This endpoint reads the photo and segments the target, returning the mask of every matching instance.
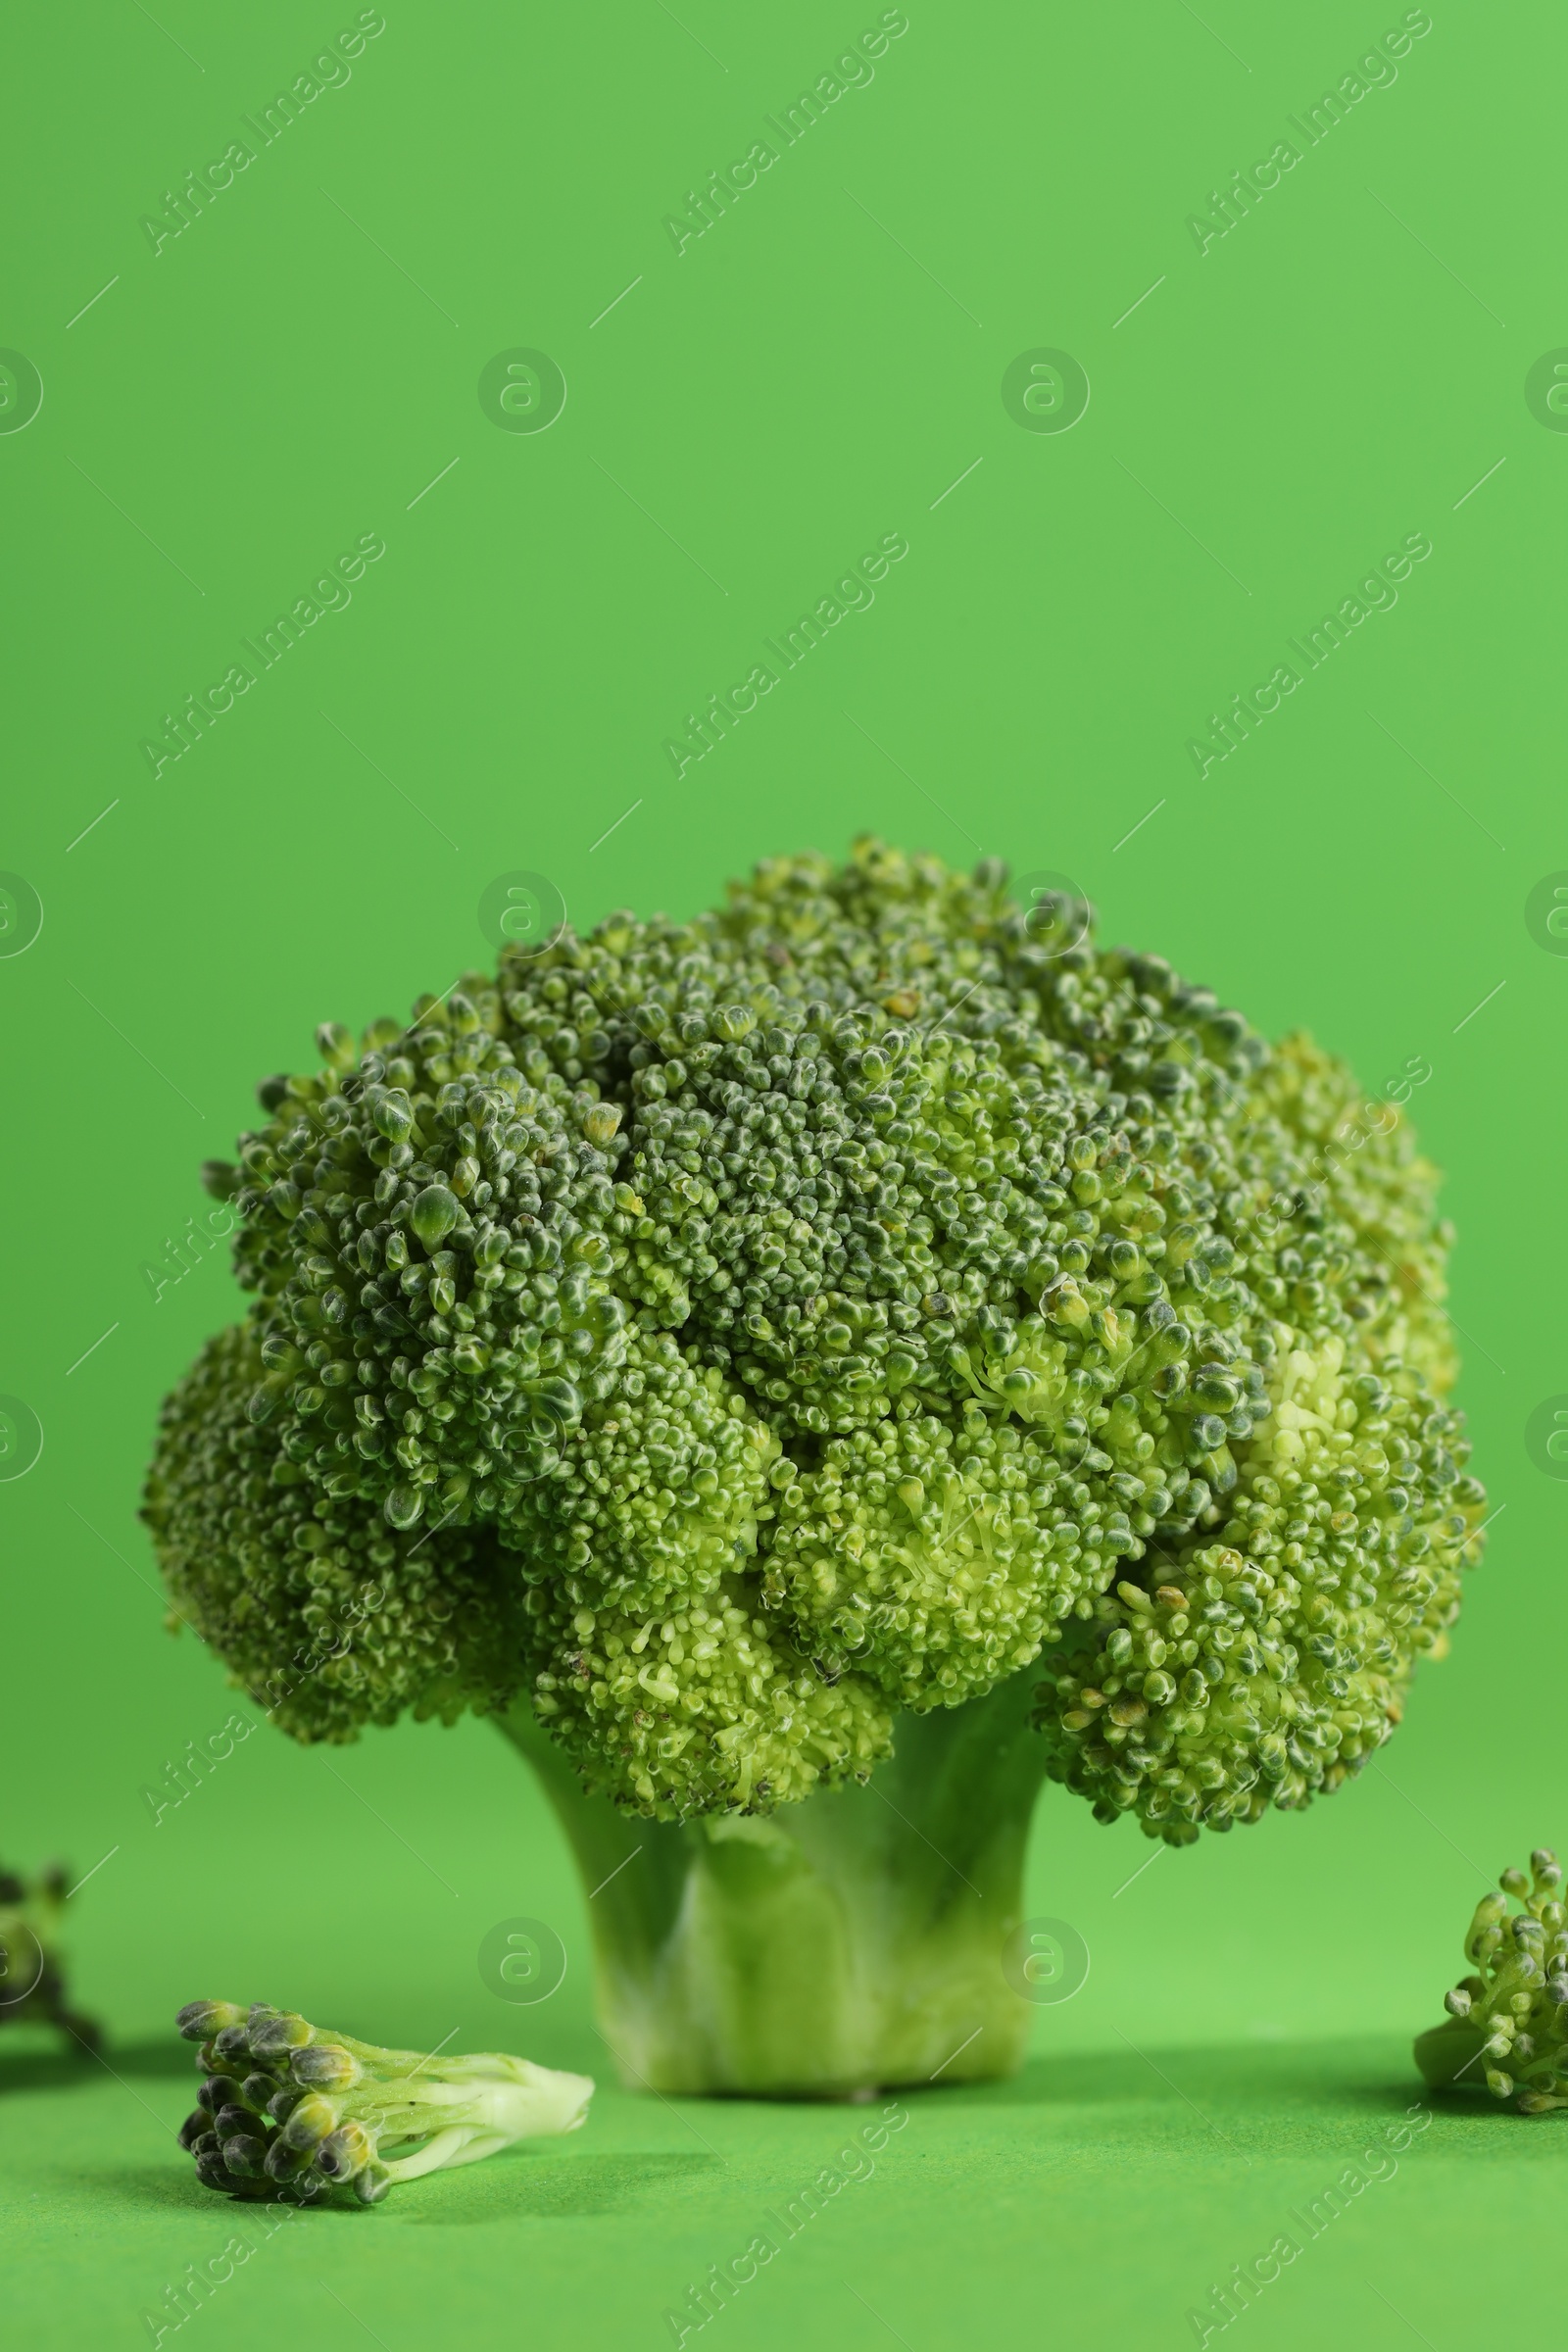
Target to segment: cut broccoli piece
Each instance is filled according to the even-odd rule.
[[[1417,2037],[1413,2050],[1419,2070],[1434,2088],[1486,2091],[1533,2116],[1568,2107],[1568,1914],[1562,1898],[1563,1871],[1550,1848],[1534,1850],[1529,1874],[1513,1867],[1500,1874],[1500,1891],[1481,1898],[1463,1945],[1475,1971],[1445,1996],[1448,2020]],[[1510,1912],[1508,1896],[1520,1906]]]
[[[348,2188],[362,2205],[378,2203],[391,2186],[441,2169],[475,2162],[522,2138],[567,2132],[582,2125],[594,2087],[592,2080],[498,2053],[429,2055],[387,2049],[315,2028],[291,2010],[206,2000],[186,2004],[175,2021],[182,2036],[201,2044],[197,2064],[205,2076],[195,2108],[177,2134],[205,2186],[240,2197],[290,2196],[306,2202],[332,2188]]]

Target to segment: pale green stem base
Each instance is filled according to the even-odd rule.
[[[1045,1745],[1026,1724],[1034,1675],[1026,1673],[961,1708],[898,1719],[896,1756],[878,1767],[869,1785],[816,1795],[765,1817],[707,1816],[672,1825],[620,1814],[603,1797],[584,1795],[571,1763],[519,1705],[499,1726],[534,1766],[573,1846],[588,1901],[598,1964],[597,2002],[601,2030],[628,2086],[669,2092],[836,2098],[878,2088],[1005,2078],[1022,2063],[1032,2010],[1004,1979],[1003,1955],[1021,1919],[1021,1874],[1029,1824],[1045,1766]]]

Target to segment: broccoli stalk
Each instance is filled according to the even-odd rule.
[[[315,2029],[301,2015],[260,2004],[196,2001],[181,2009],[176,2024],[184,2037],[202,2043],[197,2062],[205,2075],[198,2103],[178,2133],[204,2185],[241,2197],[288,2195],[307,2201],[335,2186],[351,2188],[360,2204],[377,2204],[392,2186],[441,2169],[475,2162],[524,2137],[566,2132],[581,2126],[594,2085],[591,2080],[499,2053],[432,2055],[384,2048]]]
[[[826,1791],[764,1816],[694,1813],[681,1823],[631,1818],[583,1787],[559,1747],[520,1705],[500,1726],[535,1769],[574,1849],[594,1936],[601,2027],[629,2089],[833,2097],[878,2086],[992,2078],[1013,2072],[1024,2055],[1030,2011],[1004,1976],[1004,1949],[1021,1918],[1021,1874],[1030,1820],[1048,1759],[1029,1723],[1031,1677],[1021,1676],[964,1707],[900,1719],[895,1753],[867,1784]]]

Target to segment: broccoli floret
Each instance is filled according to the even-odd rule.
[[[1053,1506],[1063,1477],[1056,1457],[1036,1432],[969,1413],[956,1433],[933,1413],[898,1417],[828,1443],[815,1472],[787,1462],[791,1483],[777,1490],[778,1527],[768,1552],[763,1593],[812,1626],[821,1657],[873,1683],[889,1706],[915,1711],[959,1704],[1034,1659],[1082,1593],[1099,1592],[1098,1537],[1111,1556],[1112,1536],[1084,1510],[1087,1529]],[[1123,1521],[1113,1540],[1130,1548],[1133,1540]]]
[[[1487,2091],[1531,2116],[1568,2107],[1568,1914],[1562,1898],[1563,1872],[1551,1848],[1533,1851],[1529,1873],[1511,1867],[1499,1876],[1500,1892],[1487,1894],[1477,1906],[1463,1948],[1475,1971],[1445,1996],[1447,2021],[1416,2037],[1413,2054],[1425,2079],[1435,2088]],[[1510,1912],[1509,1896],[1520,1906]]]
[[[142,1512],[159,1549],[176,1625],[193,1623],[228,1665],[234,1682],[282,1728],[302,1741],[350,1741],[365,1723],[391,1724],[404,1713],[452,1721],[466,1709],[485,1714],[509,1705],[524,1679],[520,1650],[525,1595],[490,1529],[459,1526],[410,1535],[388,1526],[381,1514],[311,1478],[308,1441],[286,1411],[268,1410],[260,1325],[255,1315],[211,1340],[163,1408],[160,1443]]]
[[[65,1868],[55,1864],[30,1880],[0,1866],[0,2025],[40,2024],[55,2028],[91,2053],[100,2049],[103,2036],[98,2024],[71,2007],[61,1946],[69,1883]]]
[[[594,1912],[633,2068],[667,2088],[859,2082],[939,2060],[934,1914],[909,1922],[876,2033],[864,2022],[868,1960],[841,1926],[850,1824],[878,1823],[867,1879],[895,1914],[925,1845],[1004,1913],[1040,1776],[1177,1845],[1339,1788],[1397,1725],[1419,1658],[1443,1653],[1485,1506],[1456,1411],[1434,1178],[1394,1104],[1366,1105],[1345,1066],[1299,1036],[1275,1046],[1157,956],[1095,946],[1091,906],[1062,891],[1017,906],[993,860],[967,876],[867,840],[841,868],[815,856],[770,860],[691,923],[621,912],[416,1004],[412,1023],[320,1031],[321,1071],[262,1086],[266,1122],[211,1180],[242,1209],[237,1268],[255,1302],[168,1404],[146,1508],[177,1606],[299,1739],[340,1739],[400,1713],[490,1712],[541,1767],[594,1878],[622,1872]],[[749,2032],[765,1913],[772,1937],[856,1985],[840,2027]],[[998,2071],[1021,2027],[997,2015],[977,2071]],[[946,1969],[978,2014],[989,2000],[943,1943]]]
[[[314,2027],[294,2011],[205,2000],[186,2004],[175,2021],[181,2035],[201,2044],[196,2063],[206,2079],[178,2136],[205,2186],[239,2197],[315,2200],[333,2188],[349,2189],[362,2205],[378,2204],[392,2186],[438,2170],[478,2161],[524,2137],[564,2133],[581,2127],[595,2086],[592,2080],[502,2054],[427,2054],[383,2048]]]
[[[533,1584],[553,1586],[571,1601],[605,1602],[656,1614],[705,1593],[758,1551],[759,1512],[770,1496],[769,1469],[780,1453],[778,1442],[749,1408],[747,1396],[714,1366],[703,1366],[662,1332],[633,1329],[612,1397],[588,1404],[579,1423],[560,1440],[561,1460],[554,1474],[526,1489],[506,1535]]]
[[[615,1209],[618,1108],[552,1081],[543,1093],[526,1084],[468,996],[456,992],[445,1004],[424,1004],[411,1033],[389,1039],[377,1022],[358,1054],[347,1032],[329,1023],[318,1035],[328,1068],[313,1078],[267,1083],[273,1119],[242,1147],[246,1180],[234,1197],[247,1218],[237,1259],[242,1279],[261,1293],[264,1377],[257,1408],[286,1398],[288,1451],[332,1497],[376,1503],[391,1528],[463,1524],[472,1517],[505,1528],[525,1487],[557,1465],[559,1432],[577,1421],[585,1396],[605,1394],[624,1351],[625,1307],[608,1283],[615,1253],[604,1228]]]

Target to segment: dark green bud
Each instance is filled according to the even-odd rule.
[[[373,2161],[354,2177],[353,2190],[358,2201],[368,2206],[378,2203],[384,2199],[391,2185],[390,2178],[385,2168]]]
[[[226,2074],[217,2073],[208,2078],[200,2086],[197,2096],[199,2106],[211,2114],[219,2113],[223,2106],[239,2102],[244,2096],[239,2082]]]
[[[329,2180],[342,2181],[353,2178],[375,2156],[374,2144],[362,2125],[352,2120],[326,2136],[317,2148],[314,2159],[317,2171]]]
[[[183,2121],[177,2135],[178,2143],[187,2153],[192,2150],[197,2140],[207,2133],[211,2125],[211,2117],[205,2109],[198,2107]]]
[[[406,1093],[400,1089],[381,1095],[375,1102],[372,1114],[376,1128],[385,1139],[394,1144],[404,1143],[412,1132],[415,1123],[413,1109]]]
[[[300,2150],[291,2146],[280,2133],[268,2147],[264,2161],[264,2171],[267,2177],[275,2181],[289,2183],[310,2168],[312,2157],[311,2149]]]
[[[222,2160],[228,2171],[239,2178],[258,2180],[266,2177],[267,2143],[252,2134],[236,2133],[223,2140],[221,2147]]]
[[[184,2038],[197,2042],[206,2041],[227,2028],[243,2024],[246,2019],[246,2011],[233,2003],[218,2001],[194,2001],[184,2006],[178,2013],[175,2021],[177,2030]]]
[[[443,1184],[427,1186],[417,1197],[413,1207],[411,1221],[419,1240],[429,1250],[437,1248],[458,1222],[459,1201]]]
[[[383,1506],[383,1515],[390,1526],[401,1531],[412,1529],[418,1521],[424,1508],[421,1491],[401,1484],[390,1492]]]
[[[353,1067],[358,1057],[355,1042],[350,1031],[342,1023],[326,1022],[318,1026],[316,1033],[316,1043],[321,1056],[333,1070],[345,1072]]]
[[[309,2087],[324,2089],[340,2089],[359,2082],[363,2071],[358,2062],[348,2051],[330,2044],[318,2043],[294,2052],[289,2063],[294,2082]]]
[[[336,2129],[340,2113],[333,2103],[318,2093],[310,2093],[301,2099],[292,2112],[280,2134],[286,2144],[296,2150],[313,2151],[319,2141]]]
[[[261,2023],[255,2030],[251,2044],[255,2056],[260,2059],[270,2059],[306,2046],[311,2041],[313,2031],[307,2020],[296,2013],[278,2012]]]
[[[553,1377],[527,1385],[527,1393],[538,1409],[553,1420],[565,1424],[574,1421],[581,1412],[581,1396],[573,1384],[564,1378]]]

